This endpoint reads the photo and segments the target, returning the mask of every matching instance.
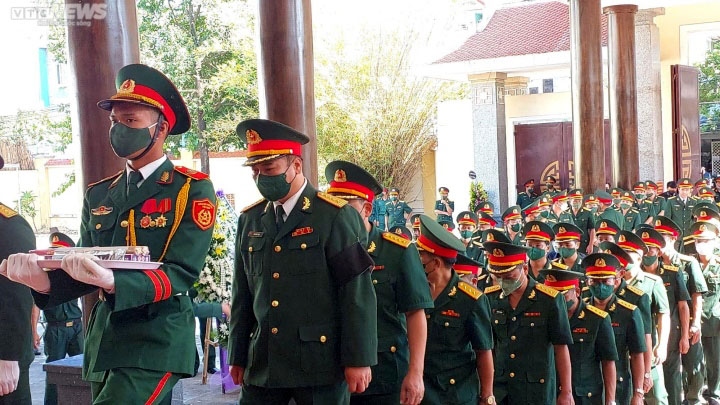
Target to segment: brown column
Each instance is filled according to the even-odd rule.
[[[605,181],[603,118],[603,91],[601,45],[601,15],[600,0],[570,0],[571,60],[574,147],[573,154],[576,187],[583,188],[587,194],[599,188],[604,189]]]
[[[608,16],[608,39],[609,101],[611,130],[612,182],[623,189],[631,189],[632,185],[639,180],[638,127],[636,74],[635,53],[635,14],[639,8],[635,5],[616,5],[603,8],[603,12]]]
[[[311,0],[276,0],[259,2],[260,56],[260,70],[267,118],[290,126],[310,136],[310,142],[303,147],[303,169],[310,182],[317,186],[318,177],[314,93],[314,79],[311,6]]]
[[[69,62],[76,85],[76,114],[72,117],[75,122],[80,141],[81,157],[80,161],[83,187],[115,173],[123,167],[124,161],[116,156],[110,148],[108,137],[109,126],[108,113],[95,106],[97,102],[115,93],[115,75],[120,68],[127,64],[139,62],[139,51],[135,1],[131,0],[108,1],[104,0],[94,0],[90,3],[105,6],[106,14],[103,19],[69,20],[68,29]],[[84,321],[86,325],[92,307],[98,298],[97,292],[83,297]],[[66,4],[87,4],[87,0],[66,0]]]

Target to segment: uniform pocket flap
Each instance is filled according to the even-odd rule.
[[[316,246],[319,242],[319,235],[316,233],[312,233],[310,234],[304,234],[299,236],[291,237],[288,243],[288,249],[298,249],[302,250]]]
[[[318,325],[314,326],[307,326],[299,328],[299,336],[301,341],[306,342],[315,342],[326,343],[331,339],[332,335],[332,329],[330,325]]]
[[[404,336],[390,336],[388,337],[380,337],[378,340],[378,352],[396,352],[398,349],[407,345],[407,338]]]
[[[247,238],[248,241],[247,244],[243,250],[250,252],[254,252],[261,251],[263,248],[265,244],[265,239],[263,238]]]
[[[113,230],[115,226],[117,218],[117,213],[112,211],[108,212],[105,210],[101,215],[99,214],[91,215],[90,219],[89,228],[90,231],[102,231]]]

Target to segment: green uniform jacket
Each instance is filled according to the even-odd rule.
[[[149,247],[152,260],[165,263],[157,270],[114,270],[115,294],[104,294],[105,300],[98,301],[91,312],[85,342],[83,371],[85,380],[100,382],[106,370],[123,367],[137,368],[190,375],[194,374],[195,322],[190,298],[186,294],[192,287],[204,265],[211,238],[215,212],[215,196],[213,186],[204,174],[175,167],[168,159],[155,172],[146,178],[139,188],[126,196],[126,171],[90,186],[86,191],[82,211],[79,247],[136,245]],[[57,305],[97,290],[97,286],[81,283],[71,278],[62,270],[48,272],[51,283],[50,295],[33,293],[37,305],[41,308]],[[156,221],[161,215],[167,219],[166,226],[150,226],[143,228],[147,201],[154,199],[160,207],[162,199],[170,199],[167,212],[146,214]]]
[[[623,214],[622,211],[620,212],[623,217],[623,221],[620,223],[616,224],[621,227],[621,230],[627,230],[625,231],[635,232],[642,223],[641,216],[640,212],[634,208],[629,208],[627,212]]]
[[[452,215],[438,214],[436,218],[437,222],[447,222],[452,223],[454,229],[454,221]],[[445,205],[443,204],[442,200],[436,200],[435,207],[434,209],[445,212],[447,209]],[[454,212],[454,201],[448,201],[448,204]]]
[[[604,210],[601,214],[599,214],[596,220],[603,219],[609,220],[613,222],[622,229],[624,229],[624,223],[625,221],[623,215],[617,210],[612,207],[608,207],[608,208]]]
[[[534,192],[530,195],[529,196],[527,192],[523,191],[524,192],[521,192],[517,195],[516,204],[517,205],[523,209],[527,207],[534,202],[537,197],[538,197]]]
[[[499,286],[488,287],[485,291],[490,301],[493,333],[495,341],[494,362],[494,394],[498,403],[525,404],[551,404],[555,402],[556,386],[555,382],[554,345],[571,345],[573,341],[568,318],[566,304],[563,296],[553,289],[528,278],[528,283],[523,295],[515,309],[511,308],[507,297],[503,295]]]
[[[662,314],[670,314],[670,309],[666,290],[662,279],[657,275],[646,273],[641,270],[635,278],[631,281],[630,285],[639,288],[649,296],[650,308],[652,316],[652,337],[653,345],[655,345],[658,339],[657,330],[658,317]]]
[[[547,219],[547,223],[552,226],[558,223],[569,223],[575,225],[574,217],[570,211],[564,211],[559,214],[561,215],[557,215],[551,210]]]
[[[552,269],[552,261],[546,258],[546,262],[544,266],[537,270],[538,275],[535,275],[536,270],[532,268],[532,262],[528,261],[528,273],[529,277],[533,278],[537,283],[542,284],[545,282],[545,276],[539,271],[542,270]]]
[[[43,311],[46,321],[51,322],[63,322],[73,320],[79,320],[82,316],[82,312],[79,306],[77,298],[53,307],[46,307]]]
[[[412,212],[412,208],[404,201],[400,200],[395,202],[389,201],[386,204],[386,212],[388,219],[388,223],[387,230],[395,226],[406,226],[406,221],[405,214],[408,214]]]
[[[663,197],[658,196],[653,200],[649,199],[645,201],[649,202],[652,206],[652,212],[655,218],[659,215],[659,214],[664,208],[666,201]]]
[[[662,258],[659,258],[660,262],[657,270],[665,288],[668,300],[668,304],[670,308],[671,328],[679,329],[679,317],[678,302],[683,301],[688,301],[688,305],[691,298],[687,288],[687,286],[683,279],[678,266],[662,262]]]
[[[273,203],[262,200],[244,210],[239,219],[231,313],[229,351],[229,364],[245,367],[245,384],[271,388],[306,387],[338,383],[344,380],[344,367],[372,366],[377,363],[377,313],[376,298],[371,278],[372,261],[366,251],[367,233],[358,213],[343,200],[316,190],[307,182],[298,201],[281,227],[277,228]]]
[[[369,236],[368,252],[375,264],[372,274],[372,280],[377,298],[378,364],[372,367],[372,382],[363,394],[378,394],[400,391],[400,385],[409,367],[409,351],[405,313],[411,311],[432,308],[433,304],[426,276],[416,247],[407,240],[397,235],[387,232],[381,233],[376,227],[372,227]]]
[[[571,210],[570,212],[573,218],[573,223],[584,232],[581,238],[580,244],[578,251],[582,253],[586,253],[587,246],[590,242],[590,232],[595,229],[595,219],[592,211],[588,209],[583,207],[575,213]]]
[[[674,196],[667,199],[663,209],[664,209],[664,216],[674,221],[683,231],[684,240],[688,235],[688,231],[693,222],[692,212],[694,207],[700,200],[691,195],[684,203],[678,196]]]
[[[643,323],[643,328],[644,334],[652,335],[654,327],[650,299],[649,295],[639,288],[632,286],[628,286],[626,280],[622,279],[616,291],[617,297],[638,307]]]
[[[490,324],[490,310],[487,298],[483,293],[467,283],[460,281],[459,277],[454,271],[451,280],[434,301],[434,308],[426,310],[428,337],[425,358],[424,374],[425,394],[422,404],[477,404],[479,381],[476,362],[476,351],[493,349],[493,343]]]
[[[0,343],[0,360],[18,361],[21,369],[27,369],[34,358],[32,347],[32,330],[30,319],[33,302],[29,287],[11,281],[4,276],[0,276]],[[36,248],[36,240],[32,229],[25,219],[16,212],[0,203],[0,262],[12,254],[19,253],[25,253]]]
[[[654,219],[657,215],[658,211],[656,211],[655,205],[653,201],[647,200],[643,200],[641,203],[636,200],[633,207],[635,209],[639,212],[640,219],[641,223],[646,223],[649,217]]]
[[[572,364],[572,372],[573,394],[578,397],[599,398],[603,395],[604,387],[601,361],[618,361],[617,349],[610,317],[607,312],[601,310],[580,300],[578,306],[569,321],[573,339],[573,344],[569,346],[570,357]]]
[[[713,257],[704,269],[703,273],[708,289],[708,293],[704,296],[703,305],[701,332],[703,337],[715,337],[720,336],[720,262],[717,257]]]

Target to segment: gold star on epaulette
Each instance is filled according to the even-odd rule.
[[[454,285],[451,289],[451,290],[448,294],[448,296],[452,297],[456,295],[457,291],[457,289]]]
[[[376,249],[376,245],[374,241],[371,241],[370,245],[369,246],[367,251],[370,253],[374,252]]]

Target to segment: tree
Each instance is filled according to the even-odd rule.
[[[462,97],[463,87],[458,84],[420,77],[413,72],[412,57],[415,46],[422,43],[423,34],[414,30],[377,31],[372,29],[353,33],[362,39],[352,46],[339,34],[327,51],[316,57],[316,73],[315,84],[318,150],[319,160],[326,163],[337,158],[362,165],[382,184],[408,190],[415,175],[421,168],[422,156],[434,147],[436,141],[434,124],[437,103],[446,99]]]
[[[245,147],[234,130],[237,123],[243,119],[258,116],[256,59],[253,46],[254,16],[245,1],[181,0],[139,0],[137,4],[139,24],[141,57],[142,61],[161,70],[172,79],[184,97],[191,115],[191,129],[181,137],[171,137],[166,144],[168,148],[175,152],[181,147],[200,151],[202,171],[209,173],[209,151],[230,150]]]
[[[720,38],[715,38],[706,54],[705,62],[696,66],[700,69],[699,84],[699,89],[701,124],[701,132],[707,132],[720,131]]]

